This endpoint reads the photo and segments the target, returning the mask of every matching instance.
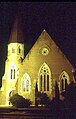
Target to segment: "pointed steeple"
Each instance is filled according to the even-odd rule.
[[[21,30],[21,26],[20,23],[19,18],[20,17],[16,16],[13,27],[11,31],[10,40],[9,38],[9,43],[23,43],[23,34]]]

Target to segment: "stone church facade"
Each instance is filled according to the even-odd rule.
[[[72,71],[73,67],[71,64],[53,40],[45,30],[43,30],[43,31],[39,37],[34,45],[25,57],[24,56],[24,45],[21,28],[20,29],[20,24],[18,21],[18,19],[16,19],[13,26],[10,36],[8,45],[7,54],[7,58],[5,62],[5,70],[4,74],[2,78],[2,86],[0,90],[0,97],[1,95],[0,101],[0,105],[8,105],[10,104],[9,101],[10,96],[14,95],[16,93],[23,96],[24,97],[31,100],[33,103],[34,105],[35,101],[35,92],[36,82],[38,86],[38,91],[46,93],[49,97],[50,98],[54,97],[54,89],[56,81],[57,81],[59,88],[59,90],[60,92],[65,91],[66,87],[66,85],[70,83],[73,79],[73,76]]]

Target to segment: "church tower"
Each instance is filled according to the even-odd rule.
[[[3,105],[5,102],[5,105],[9,105],[9,100],[10,96],[12,96],[15,92],[16,94],[17,90],[16,88],[19,74],[19,69],[24,58],[24,45],[22,33],[20,23],[18,17],[16,17],[14,22],[12,30],[10,36],[8,44],[7,54],[7,58],[5,64],[5,73],[2,80],[3,87],[2,87],[4,91],[3,90],[5,98],[3,102]]]
[[[24,48],[23,35],[21,29],[20,23],[18,17],[16,17],[13,27],[11,33],[9,40],[8,49],[8,56],[7,56],[9,60],[12,58],[14,59],[17,58],[16,60],[20,60],[19,61],[21,60],[21,62],[24,57]]]

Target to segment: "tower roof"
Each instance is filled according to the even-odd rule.
[[[23,43],[23,34],[21,30],[21,27],[20,22],[18,17],[16,17],[12,28],[9,40],[9,43]]]

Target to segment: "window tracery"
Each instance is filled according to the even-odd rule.
[[[51,83],[50,81],[51,77],[51,74],[50,69],[46,63],[44,63],[41,67],[39,71],[39,90],[42,91],[49,91],[50,86],[48,85],[52,85],[49,83]]]
[[[25,73],[22,79],[22,91],[26,92],[30,91],[30,78],[28,74],[26,73]]]
[[[65,91],[67,86],[68,85],[70,81],[69,80],[69,75],[64,71],[63,71],[60,76],[59,83],[60,83],[60,87],[59,87],[61,92]]]

